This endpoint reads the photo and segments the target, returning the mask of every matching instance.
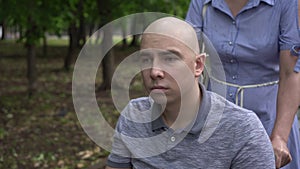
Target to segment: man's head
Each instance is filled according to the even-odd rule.
[[[152,23],[147,27],[142,36],[142,39],[140,55],[140,59],[142,67],[142,75],[145,87],[153,99],[157,102],[165,102],[167,98],[167,103],[177,103],[181,97],[187,95],[193,88],[198,87],[198,78],[201,74],[204,68],[205,55],[199,55],[199,46],[196,34],[193,28],[187,23],[179,19],[172,17],[165,17]]]

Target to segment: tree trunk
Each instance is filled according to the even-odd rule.
[[[31,97],[36,89],[36,75],[37,77],[36,68],[36,52],[35,45],[33,44],[28,44],[26,45],[27,51],[27,69],[28,87],[28,93],[29,97]]]
[[[32,18],[33,17],[28,17],[28,24],[30,26],[26,29],[25,34],[26,40],[25,45],[27,49],[27,69],[28,87],[28,96],[31,97],[34,93],[36,89],[36,80],[37,76],[36,67],[36,45],[38,41],[38,28]]]
[[[138,35],[133,35],[132,40],[130,46],[133,47],[137,46],[138,44],[137,45]]]
[[[64,63],[64,69],[67,71],[69,71],[74,58],[75,52],[77,45],[78,40],[77,35],[78,35],[77,33],[77,29],[75,23],[74,23],[70,25],[69,30],[69,43],[68,52],[65,58]]]
[[[127,41],[125,37],[123,37],[122,42],[122,47],[124,50],[127,46]]]
[[[102,72],[103,76],[103,80],[101,85],[99,88],[99,90],[107,90],[111,88],[111,84],[112,78],[114,71],[114,54],[113,49],[112,47],[108,53],[107,53],[102,62],[102,68],[103,68]],[[98,0],[97,3],[99,11],[100,17],[106,18],[102,21],[102,23],[103,25],[108,23],[112,19],[111,12],[111,11],[113,7],[112,1],[108,1]],[[103,36],[102,46],[105,50],[106,49],[112,46],[113,42],[112,40],[113,36],[113,33],[112,28],[108,28],[104,31]]]
[[[101,31],[98,29],[97,32],[96,37],[95,44],[99,44],[101,41],[101,37],[102,39],[101,35]],[[101,25],[99,25],[98,28],[100,28],[101,28]]]
[[[114,52],[112,47],[110,50],[105,56],[102,62],[103,69],[102,72],[103,77],[103,81],[100,87],[100,90],[108,90],[111,88],[111,84],[114,71]],[[106,49],[111,46],[112,46],[112,31],[111,29],[107,29],[107,30],[104,34],[103,40],[102,43],[103,45],[101,46],[105,49]]]
[[[122,39],[123,37],[122,42],[122,48],[126,48],[127,46],[126,32],[126,27],[122,27]]]
[[[80,0],[78,6],[79,22],[78,39],[77,43],[77,47],[80,48],[84,45],[86,41],[86,37],[85,22],[83,9],[84,5],[84,1],[82,0]]]
[[[130,27],[131,31],[132,32],[136,32],[137,26],[139,22],[139,20],[136,20],[139,18],[134,18],[133,20],[132,18],[131,25],[131,29]],[[133,47],[137,46],[138,35],[133,35],[132,38],[132,42],[131,40],[130,46]]]

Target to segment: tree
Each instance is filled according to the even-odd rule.
[[[100,27],[113,20],[126,15],[138,12],[147,12],[145,11],[160,12],[175,14],[184,17],[189,2],[185,0],[150,0],[146,1],[134,0],[129,1],[119,0],[110,0],[106,1],[102,0],[69,0],[65,1],[53,0],[49,1],[45,0],[0,0],[0,5],[2,9],[0,11],[0,23],[3,28],[13,27],[18,28],[21,37],[20,41],[24,43],[27,50],[28,80],[28,88],[29,94],[33,93],[35,87],[36,73],[36,54],[35,49],[43,37],[45,47],[47,46],[45,32],[54,33],[59,35],[61,32],[67,30],[69,35],[69,51],[64,60],[64,68],[68,71],[75,57],[76,49],[79,49],[85,42],[87,26],[88,24],[91,35],[92,29],[100,25]],[[110,83],[114,68],[113,51],[110,51],[103,61],[103,83],[101,86],[102,89],[110,89]],[[105,41],[110,42],[112,34],[108,33],[105,37]],[[124,31],[131,28],[124,27]],[[124,45],[126,42],[124,39]],[[137,41],[133,41],[135,44]]]
[[[2,28],[2,35],[1,40],[4,40],[6,36],[6,29],[8,24],[6,24],[12,21],[12,17],[7,14],[12,13],[12,9],[10,8],[8,8],[11,3],[10,1],[0,0],[0,6],[2,7],[0,11],[0,25]]]
[[[64,60],[64,69],[68,71],[69,70],[74,59],[78,49],[79,49],[83,46],[86,41],[86,35],[87,31],[86,30],[87,26],[85,25],[97,25],[99,21],[98,11],[97,4],[94,0],[67,0],[69,1],[65,1],[66,6],[65,7],[65,11],[66,11],[62,17],[64,22],[66,23],[67,31],[68,29],[69,41],[68,53],[66,56]]]
[[[103,80],[101,86],[98,88],[101,90],[106,90],[111,88],[111,84],[114,68],[114,53],[112,48],[105,56],[102,62],[102,70]],[[104,25],[113,19],[112,10],[114,6],[113,2],[112,1],[108,1],[104,2],[103,0],[98,0],[97,2],[99,12],[101,19],[101,24]],[[112,32],[108,30],[108,31],[104,33],[104,37],[102,43],[106,44],[101,46],[104,48],[107,48],[107,46],[112,46],[112,40],[113,36]]]
[[[34,0],[36,1],[28,0],[13,0],[7,1],[1,0],[0,4],[4,10],[0,13],[0,20],[6,19],[11,25],[18,26],[22,29],[19,30],[21,37],[20,41],[24,42],[25,46],[27,50],[27,67],[28,89],[28,93],[30,97],[35,90],[36,86],[36,80],[37,76],[36,69],[36,47],[39,43],[40,39],[44,37],[47,30],[52,29],[56,29],[56,25],[55,18],[59,17],[61,11],[60,1],[58,0],[46,1],[48,0]]]

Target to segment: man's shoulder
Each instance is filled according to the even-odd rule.
[[[153,101],[148,97],[138,97],[140,98],[136,98],[129,101],[126,106],[122,109],[121,114],[121,116],[130,117],[135,116],[141,113],[141,112],[150,111],[153,104]]]
[[[128,128],[130,125],[132,129],[133,126],[138,126],[144,123],[146,124],[150,122],[151,120],[151,113],[153,102],[149,97],[141,97],[139,98],[133,99],[129,101],[129,102],[126,106],[122,111],[119,118],[119,126],[122,126],[122,128]]]
[[[131,100],[130,101],[128,105],[129,106],[136,109],[140,111],[148,110],[150,109],[153,102],[153,100],[152,100],[148,97],[138,97],[140,98],[136,98]]]
[[[236,105],[233,103],[227,100],[223,97],[217,94],[212,92],[207,92],[210,96],[211,100],[211,110],[214,109],[219,111],[219,115],[223,116],[222,117],[222,121],[231,125],[234,125],[238,127],[245,126],[249,126],[257,125],[262,126],[260,121],[256,114],[252,111],[241,107]]]
[[[135,138],[143,138],[152,136],[154,134],[152,131],[152,123],[151,123],[153,118],[152,115],[153,101],[148,97],[142,97],[140,98],[134,99],[130,100],[130,101],[120,114],[116,128],[117,131],[123,135]]]

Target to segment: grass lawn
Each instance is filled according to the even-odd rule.
[[[37,89],[34,95],[30,99],[27,94],[26,63],[26,51],[22,44],[18,44],[8,41],[0,42],[0,114],[0,168],[14,169],[25,168],[40,168],[63,169],[86,168],[95,165],[101,168],[108,153],[92,141],[83,130],[78,120],[73,106],[72,97],[72,71],[67,72],[62,69],[63,64],[63,60],[67,52],[66,41],[52,40],[47,44],[49,44],[47,57],[42,55],[41,49],[38,49],[37,66],[38,72]],[[109,91],[96,91],[96,97],[101,111],[113,127],[119,114],[114,107],[112,103],[111,94]],[[115,53],[115,60],[119,61],[121,56],[125,56],[136,49],[124,50],[118,47]],[[133,92],[139,93],[141,89],[141,83],[135,83],[138,85],[132,88]],[[101,82],[101,69],[99,69],[96,86],[100,86]]]

